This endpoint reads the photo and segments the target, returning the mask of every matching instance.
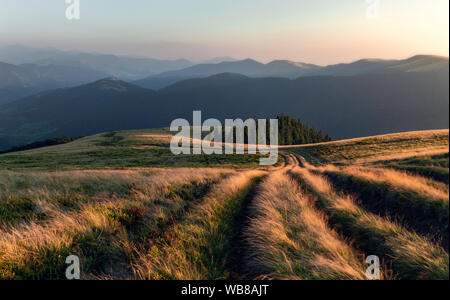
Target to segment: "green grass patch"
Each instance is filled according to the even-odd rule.
[[[164,138],[172,134],[166,130],[160,129],[145,130],[105,133],[79,139],[68,144],[48,147],[26,151],[0,155],[0,169],[13,170],[21,169],[49,170],[98,169],[121,169],[137,167],[216,167],[220,166],[238,168],[258,167],[261,154],[251,155],[247,154],[241,155],[174,155],[170,150],[170,143]],[[146,134],[152,138],[145,138]]]
[[[0,200],[0,225],[13,225],[19,222],[24,221],[43,216],[36,212],[36,207],[32,200],[27,198],[14,197],[10,197],[5,200]]]

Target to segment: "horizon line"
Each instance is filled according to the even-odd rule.
[[[215,65],[226,62],[241,62],[247,60],[252,60],[265,65],[279,61],[286,61],[296,63],[300,63],[311,64],[320,67],[325,67],[343,64],[349,64],[361,61],[368,60],[390,61],[391,60],[398,61],[407,60],[415,57],[424,56],[441,58],[446,59],[450,59],[450,57],[445,55],[420,53],[406,56],[389,58],[369,57],[362,57],[358,59],[354,59],[330,64],[319,64],[314,62],[301,60],[293,60],[281,58],[275,58],[267,61],[255,59],[251,57],[239,58],[227,55],[220,55],[200,60],[195,60],[184,57],[174,58],[176,59],[170,59],[132,54],[116,54],[103,52],[80,50],[75,49],[69,50],[62,50],[61,48],[53,47],[34,47],[22,44],[14,43],[16,44],[4,44],[0,48],[17,47],[21,47],[36,50],[54,50],[69,53],[77,52],[79,54],[108,55],[118,57],[122,57],[138,59],[151,59],[163,61],[173,61],[186,60],[197,65],[201,65],[208,64]],[[221,58],[226,58],[224,57],[233,59],[233,61],[213,62],[207,62],[210,60]]]

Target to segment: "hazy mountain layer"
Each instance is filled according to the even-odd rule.
[[[173,71],[151,76],[133,83],[146,88],[160,89],[183,80],[197,78],[203,78],[222,73],[237,73],[251,77],[278,77],[294,79],[294,78],[310,76],[349,76],[376,73],[411,72],[436,71],[448,68],[449,63],[448,58],[433,56],[417,56],[404,60],[388,60],[366,59],[347,64],[341,64],[322,67],[310,64],[301,63],[297,63],[289,61],[274,61],[266,65],[250,59],[241,61],[225,62],[218,64],[205,64],[197,65],[177,71]]]
[[[0,62],[0,105],[18,99],[46,90],[64,87],[71,87],[101,79],[108,75],[105,73],[89,69],[77,67],[53,65],[42,66],[30,64],[25,64],[17,66]]]
[[[306,75],[311,70],[319,69],[318,66],[311,64],[298,63],[287,61],[276,61],[266,64],[261,63],[251,59],[236,61],[227,61],[216,64],[201,64],[186,68],[181,70],[165,72],[161,74],[151,76],[133,83],[146,88],[160,89],[183,80],[197,78],[203,78],[223,73],[236,73],[251,77],[272,77],[295,78]]]
[[[298,78],[294,80],[281,78],[251,78],[237,74],[222,74],[203,79],[194,79],[181,82],[156,92],[114,79],[106,79],[74,88],[50,91],[17,101],[3,107],[0,113],[0,148],[4,149],[12,146],[25,144],[38,140],[61,136],[79,136],[108,131],[143,128],[168,127],[173,119],[182,117],[192,120],[192,110],[202,110],[204,118],[213,117],[218,119],[255,117],[262,118],[273,117],[283,113],[302,120],[311,126],[329,134],[334,139],[355,137],[392,132],[427,129],[448,128],[449,120],[449,78],[448,68],[423,72],[398,72],[352,76],[322,76]]]
[[[163,60],[147,58],[131,57],[102,54],[74,52],[67,52],[54,49],[37,49],[21,46],[10,46],[8,47],[0,48],[0,61],[15,64],[31,63],[41,65],[61,65],[88,68],[126,80],[136,80],[154,74],[177,69],[185,68],[194,64],[186,59],[174,60]]]

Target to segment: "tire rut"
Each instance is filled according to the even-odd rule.
[[[245,236],[246,230],[255,216],[252,207],[253,200],[258,194],[260,187],[263,182],[265,177],[270,176],[270,174],[258,179],[254,183],[252,188],[246,197],[243,203],[241,212],[235,221],[235,228],[231,244],[231,259],[229,268],[230,270],[230,279],[235,280],[252,280],[259,279],[261,275],[254,270],[247,262],[248,252],[250,247]],[[294,155],[290,154],[288,155],[283,155],[285,162],[284,166],[280,169],[285,172],[291,168],[300,165],[298,160]],[[274,173],[281,170],[275,170]]]
[[[235,221],[235,228],[231,242],[231,257],[229,269],[230,269],[230,279],[235,280],[251,280],[257,277],[260,274],[252,274],[251,270],[246,262],[247,252],[249,248],[249,245],[245,237],[245,232],[250,223],[253,216],[251,207],[252,201],[257,194],[260,186],[263,181],[263,178],[259,178],[254,183],[252,188],[246,197],[242,205],[242,209],[240,214]]]

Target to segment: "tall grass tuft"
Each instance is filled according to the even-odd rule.
[[[205,169],[172,169],[172,170],[67,172],[38,174],[34,173],[25,173],[26,186],[20,184],[22,178],[17,174],[8,174],[0,179],[4,182],[8,182],[8,190],[2,194],[7,196],[12,190],[19,195],[26,195],[47,216],[43,219],[27,219],[17,223],[4,224],[0,229],[0,279],[64,279],[65,258],[70,255],[79,255],[82,262],[82,274],[84,279],[104,271],[106,262],[112,261],[130,264],[130,250],[139,237],[158,230],[159,226],[184,209],[191,198],[191,193],[195,196],[198,190],[202,190],[212,183],[211,178],[219,179],[223,174],[233,173],[233,171]],[[77,208],[70,208],[53,197],[62,195],[68,191],[77,191],[86,198],[74,203]],[[108,183],[101,183],[102,179]]]
[[[244,199],[249,192],[255,180],[266,173],[262,171],[247,171],[230,177],[214,187],[204,199],[185,216],[184,220],[166,232],[163,237],[145,252],[137,250],[138,259],[134,267],[134,272],[139,279],[155,279],[196,280],[215,280],[226,279],[230,277],[229,263],[230,245],[236,218],[241,210]]]
[[[382,216],[387,216],[393,219],[397,219],[408,228],[428,237],[431,237],[438,242],[447,250],[449,237],[448,233],[449,227],[449,199],[448,188],[446,185],[421,177],[390,169],[350,167],[339,170],[329,171],[325,167],[325,174],[338,186],[350,192],[357,194],[365,208]]]
[[[255,199],[253,205],[255,216],[251,221],[246,234],[248,241],[251,246],[249,260],[249,265],[254,269],[270,278],[277,279],[323,280],[334,279],[360,280],[365,279],[365,269],[362,258],[334,231],[327,226],[324,215],[314,208],[313,200],[300,192],[299,186],[294,182],[283,172],[275,172],[261,186],[258,195]]]
[[[391,260],[393,269],[397,274],[398,278],[414,280],[425,279],[434,279],[449,280],[449,258],[445,250],[434,244],[427,239],[407,230],[403,227],[391,221],[368,212],[357,205],[351,196],[338,194],[323,176],[313,174],[305,169],[297,168],[291,171],[292,176],[298,180],[307,189],[318,197],[320,206],[330,217],[330,223],[355,241],[360,249],[372,255],[377,255],[382,259]]]

